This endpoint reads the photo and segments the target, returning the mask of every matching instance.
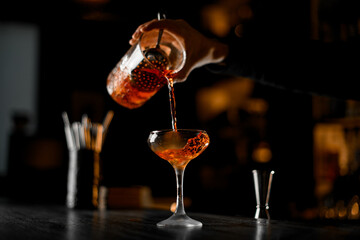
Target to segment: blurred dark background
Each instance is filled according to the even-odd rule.
[[[3,112],[1,111],[3,156],[1,162],[0,195],[30,202],[51,202],[65,204],[68,157],[61,113],[66,110],[71,122],[80,120],[85,112],[93,122],[102,122],[108,110],[115,112],[101,155],[104,166],[104,185],[111,187],[141,185],[150,187],[154,197],[172,197],[176,194],[174,173],[170,165],[153,154],[146,144],[150,130],[171,128],[168,93],[164,87],[140,109],[129,110],[116,104],[106,92],[107,75],[129,48],[128,42],[137,26],[156,17],[159,10],[165,8],[168,18],[183,18],[204,34],[224,41],[228,38],[242,37],[271,31],[254,27],[258,21],[268,19],[274,37],[311,38],[325,42],[346,41],[359,34],[359,16],[352,12],[355,1],[276,1],[263,5],[263,1],[230,0],[198,1],[185,0],[175,3],[168,1],[131,1],[107,0],[27,1],[2,1],[0,8],[0,49],[5,50],[10,46],[15,46],[9,56],[16,56],[18,60],[12,60],[2,53],[0,70]],[[307,95],[261,85],[247,79],[212,74],[204,68],[194,70],[186,82],[175,86],[178,122],[179,128],[194,128],[205,129],[210,135],[211,143],[208,149],[188,166],[185,175],[184,195],[192,200],[190,210],[221,214],[253,216],[255,209],[255,200],[251,170],[257,168],[274,169],[275,174],[271,196],[271,215],[275,218],[315,218],[323,216],[320,209],[335,209],[338,200],[347,205],[359,190],[349,186],[355,186],[359,160],[360,140],[358,134],[359,103],[352,101],[345,101]],[[349,190],[345,194],[336,195],[335,183],[344,178],[352,180],[340,188]],[[333,144],[314,141],[316,134],[336,136]],[[35,49],[28,58],[8,35],[16,37],[24,49]],[[33,66],[31,78],[20,66]],[[12,80],[11,76],[25,76],[24,79]],[[25,36],[33,36],[30,43],[21,33]],[[25,108],[22,102],[33,104]],[[17,96],[10,100],[4,96]],[[19,81],[14,87],[12,81]],[[344,147],[347,154],[344,161]]]

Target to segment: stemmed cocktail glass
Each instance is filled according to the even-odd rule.
[[[208,146],[210,140],[208,135],[204,130],[182,129],[178,129],[176,130],[160,130],[151,132],[148,138],[148,144],[152,151],[172,165],[176,173],[177,189],[177,194],[176,209],[173,215],[167,219],[157,223],[158,227],[174,226],[185,227],[201,227],[202,223],[188,217],[185,211],[183,201],[183,176],[185,168],[190,161],[200,155]]]
[[[201,130],[195,130],[177,129],[176,106],[174,92],[174,84],[176,81],[176,76],[185,65],[186,57],[186,53],[183,39],[179,38],[169,30],[165,29],[153,29],[143,33],[137,43],[133,45],[120,61],[109,75],[107,81],[107,89],[112,98],[119,104],[130,109],[140,107],[165,85],[169,87],[169,96],[172,121],[172,129],[166,130],[152,131],[148,138],[148,143],[152,151],[162,158],[166,160],[172,165],[175,170],[177,182],[177,205],[175,213],[169,218],[157,224],[159,226],[178,226],[191,227],[202,226],[201,222],[192,219],[187,216],[184,209],[183,200],[183,176],[185,168],[189,161],[195,158],[203,152],[207,147],[209,143],[209,137],[205,131]]]

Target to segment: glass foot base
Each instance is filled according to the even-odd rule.
[[[186,215],[175,215],[175,214],[170,217],[169,218],[158,223],[157,224],[158,227],[202,227],[202,223],[191,218]]]

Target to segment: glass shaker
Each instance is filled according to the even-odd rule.
[[[153,29],[153,30],[143,33],[138,42],[131,47],[111,72],[107,79],[107,90],[111,97],[119,104],[127,108],[131,109],[140,107],[162,88],[162,87],[168,83],[168,79],[174,74],[181,70],[185,62],[186,56],[184,47],[177,37],[168,31],[163,29]]]

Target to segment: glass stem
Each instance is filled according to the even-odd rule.
[[[176,177],[177,187],[177,194],[176,209],[174,214],[177,215],[183,215],[187,214],[185,212],[183,200],[183,180],[184,170],[186,169],[179,169],[175,168]]]

